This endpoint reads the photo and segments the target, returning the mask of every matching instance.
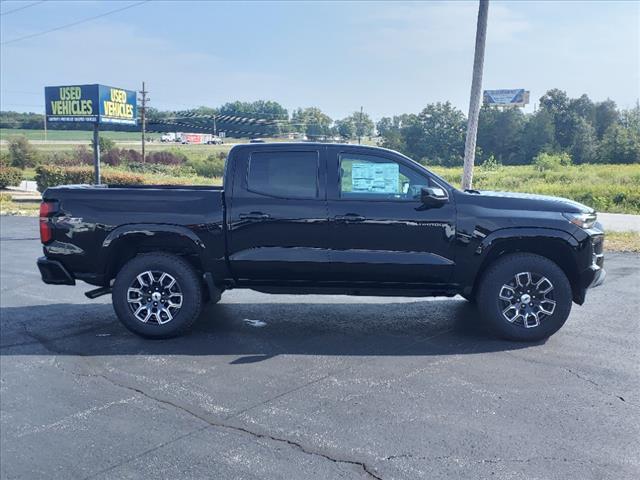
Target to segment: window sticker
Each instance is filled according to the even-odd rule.
[[[399,188],[399,164],[394,162],[390,163],[374,163],[370,162],[364,163],[352,163],[352,193],[367,193],[396,194],[400,193]]]

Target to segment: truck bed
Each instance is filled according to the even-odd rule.
[[[222,187],[215,186],[101,185],[71,185],[46,189],[42,200],[57,202],[58,213],[52,219],[54,226],[54,241],[43,247],[47,257],[60,261],[79,278],[95,284],[101,284],[110,267],[104,260],[110,257],[108,250],[126,247],[127,242],[143,238],[147,244],[159,249],[178,238],[187,238],[200,249],[206,249],[213,258],[224,257],[224,192]]]

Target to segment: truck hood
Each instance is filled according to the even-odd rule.
[[[503,208],[523,210],[530,210],[574,213],[593,213],[594,209],[575,201],[560,197],[521,193],[488,191],[484,190],[475,195],[479,202],[483,203],[487,201],[495,208]]]

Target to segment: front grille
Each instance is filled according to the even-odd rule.
[[[604,262],[603,248],[604,246],[604,235],[600,235],[593,238],[592,244],[593,258],[593,264],[597,265],[598,267],[602,267]]]

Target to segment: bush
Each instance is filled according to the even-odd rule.
[[[50,166],[42,165],[36,169],[36,174],[35,178],[38,186],[38,189],[41,193],[49,187],[61,185],[80,184],[92,184],[94,180],[94,170],[89,167],[68,167]],[[145,182],[143,176],[121,171],[105,170],[102,174],[102,182],[106,184],[141,184]]]
[[[39,161],[39,156],[37,151],[28,141],[26,137],[22,136],[10,138],[8,142],[9,144],[9,155],[12,166],[23,169],[28,168],[32,168],[38,165]]]
[[[11,163],[9,153],[7,152],[2,151],[1,153],[0,151],[0,167],[9,167]]]
[[[106,153],[107,153],[113,149],[114,149],[116,145],[114,140],[111,139],[100,135],[99,138],[99,145],[101,154]],[[91,144],[93,150],[94,147],[94,142],[92,139]]]
[[[226,155],[223,151],[216,154],[211,154],[205,159],[190,159],[187,164],[192,167],[197,174],[202,176],[211,178],[214,177],[219,177],[223,176],[226,159]]]
[[[186,154],[174,149],[170,151],[166,151],[150,152],[146,157],[146,161],[149,163],[153,163],[167,165],[179,165],[184,164],[187,160]]]
[[[85,145],[77,145],[74,149],[72,156],[76,165],[92,165],[94,160],[93,152],[88,149]]]
[[[113,148],[107,152],[103,156],[101,153],[101,162],[108,165],[113,166],[118,166],[123,163],[127,164],[132,163],[140,162],[142,157],[140,153],[135,150],[131,149],[123,149]]]
[[[8,186],[18,186],[22,182],[23,178],[23,171],[18,168],[0,166],[0,188],[5,188]]]
[[[537,155],[534,159],[534,165],[538,171],[556,170],[563,166],[570,166],[572,162],[571,161],[571,156],[567,153],[550,153],[542,152]]]

